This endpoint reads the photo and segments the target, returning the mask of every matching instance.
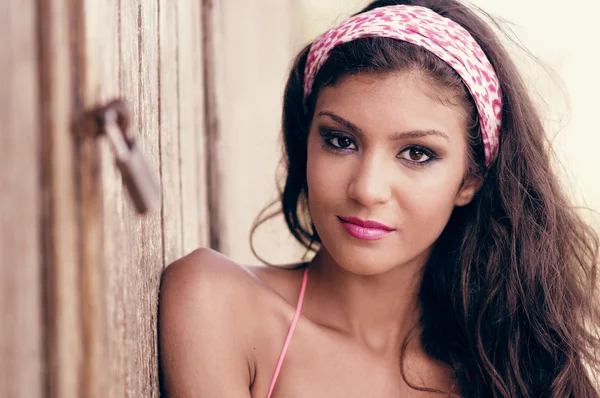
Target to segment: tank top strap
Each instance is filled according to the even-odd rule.
[[[271,398],[273,392],[275,387],[283,364],[294,332],[301,313],[302,306],[307,284],[308,276],[308,265],[304,272],[296,309],[295,313],[278,360],[278,361],[270,386],[267,398]]]

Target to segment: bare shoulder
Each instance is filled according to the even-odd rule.
[[[290,303],[294,304],[303,266],[301,264],[284,267],[244,266],[213,250],[205,248],[201,248],[178,260],[167,267],[163,274],[161,289],[161,297],[172,295],[198,299],[202,298],[214,305],[219,305],[214,299],[227,298],[228,305],[237,304],[249,308],[256,309],[259,301],[276,295]]]
[[[294,302],[297,291],[299,271],[241,266],[218,252],[208,249],[198,249],[168,266],[162,276],[159,305],[159,342],[163,387],[170,396],[212,396],[249,397],[249,388],[253,383],[257,368],[265,355],[270,356],[267,348],[272,337],[285,332],[290,314],[289,305]]]
[[[257,322],[253,314],[260,285],[252,274],[223,255],[208,249],[199,249],[168,266],[162,277],[159,305],[159,329],[160,359],[163,378],[163,387],[169,396],[217,396],[248,397],[253,370],[252,343]]]
[[[198,323],[210,323],[210,328],[229,328],[234,323],[243,323],[247,325],[251,322],[251,309],[255,309],[261,288],[259,279],[247,268],[241,266],[225,256],[211,249],[202,248],[195,251],[169,265],[164,272],[162,277],[160,295],[160,314],[172,317],[184,316],[187,322],[198,317]]]
[[[175,285],[174,294],[183,294],[190,293],[197,295],[216,293],[221,294],[226,293],[243,294],[246,289],[256,288],[256,278],[250,270],[241,266],[225,256],[211,249],[201,248],[176,261],[168,266],[163,274],[161,292],[166,294],[170,294],[169,288]],[[191,291],[186,290],[191,287]]]

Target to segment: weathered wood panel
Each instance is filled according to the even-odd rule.
[[[162,270],[164,266],[163,259],[164,250],[161,211],[158,209],[152,213],[146,215],[139,220],[141,228],[136,245],[138,252],[134,266],[137,274],[130,275],[131,281],[137,285],[136,300],[128,306],[132,310],[129,314],[132,320],[138,322],[137,329],[131,328],[130,338],[133,345],[132,350],[137,350],[139,369],[136,389],[128,392],[129,396],[157,397],[159,393],[158,378],[157,316],[158,294]],[[159,72],[157,68],[159,61],[159,10],[157,1],[140,0],[138,12],[139,24],[139,68],[138,107],[139,111],[138,134],[142,143],[142,149],[154,174],[158,177],[160,173],[160,138],[161,132],[159,124]],[[143,344],[139,345],[139,336],[143,336]],[[137,368],[128,366],[128,373]]]
[[[139,358],[148,342],[145,338],[142,312],[131,315],[137,309],[144,294],[143,281],[139,276],[139,260],[141,245],[141,220],[136,220],[137,216],[122,183],[120,176],[111,176],[112,181],[104,181],[105,186],[112,183],[118,186],[106,200],[105,212],[110,212],[114,218],[105,213],[104,223],[105,237],[105,244],[112,241],[114,251],[110,252],[105,249],[104,265],[106,270],[107,291],[105,297],[107,308],[107,353],[108,359],[107,376],[110,381],[106,391],[109,396],[129,396],[137,391],[142,396],[142,384],[139,379],[147,377],[147,368]],[[135,135],[139,134],[140,111],[139,106],[139,39],[139,10],[140,4],[138,0],[118,1],[118,30],[113,32],[117,37],[118,90],[115,94],[124,99],[130,104],[132,123],[130,128]],[[127,369],[136,369],[137,372],[123,372]]]
[[[123,188],[109,146],[105,140],[84,139],[79,156],[81,164],[82,274],[82,307],[84,342],[84,372],[83,376],[84,396],[93,398],[113,395],[121,388],[120,380],[110,381],[115,366],[120,366],[119,358],[111,358],[114,333],[110,335],[109,325],[114,323],[110,297],[117,295],[120,287],[110,284],[110,276],[116,274],[115,267],[123,267],[129,257],[119,258],[119,253],[123,253],[125,230],[123,223]],[[76,83],[81,93],[83,107],[90,109],[108,102],[119,94],[119,0],[108,0],[101,3],[91,0],[73,0],[81,9],[81,30],[78,44],[80,57],[80,77]],[[108,263],[107,258],[116,260]]]
[[[203,95],[200,4],[191,0],[183,3],[170,1],[114,0],[101,4],[88,0],[84,0],[85,7],[84,64],[85,106],[89,108],[119,96],[131,104],[132,128],[155,175],[161,178],[162,206],[157,211],[143,216],[136,214],[114,163],[113,156],[103,139],[99,144],[98,175],[86,174],[91,183],[99,187],[99,215],[91,220],[86,232],[92,236],[100,230],[100,259],[95,267],[84,272],[86,307],[93,314],[86,317],[86,349],[92,356],[86,359],[86,396],[153,397],[159,395],[156,327],[159,282],[164,266],[203,243],[206,231],[204,188],[203,141]],[[101,332],[94,332],[90,325],[95,325]]]
[[[181,144],[179,134],[179,119],[180,111],[179,104],[180,82],[178,78],[179,63],[178,34],[178,18],[177,9],[178,3],[168,0],[159,0],[159,38],[160,58],[159,63],[160,125],[161,135],[160,146],[161,172],[163,203],[162,211],[163,223],[164,263],[168,264],[180,257],[183,251],[182,246],[182,213],[180,151]]]
[[[79,245],[78,205],[76,198],[77,169],[75,165],[76,137],[70,133],[72,112],[74,107],[73,85],[76,68],[72,63],[71,38],[77,35],[71,28],[71,21],[78,17],[77,10],[71,8],[68,0],[39,0],[38,20],[40,55],[41,132],[42,157],[41,174],[41,188],[44,193],[41,203],[43,236],[41,265],[44,273],[44,296],[46,364],[46,397],[74,398],[82,396],[80,388],[83,343],[81,329]]]
[[[112,240],[114,252],[105,251],[105,259],[107,291],[104,297],[107,307],[107,337],[108,385],[107,396],[158,396],[156,332],[156,321],[158,286],[163,264],[163,254],[160,210],[143,216],[137,215],[117,176],[118,188],[111,193],[118,195],[106,199],[105,204],[111,203],[117,208],[104,210],[118,215],[119,219],[104,218],[105,241]],[[137,136],[147,160],[155,175],[159,176],[158,81],[157,65],[158,55],[158,8],[156,2],[120,1],[118,36],[119,96],[130,102],[133,133]]]
[[[3,316],[0,339],[4,365],[0,365],[0,397],[155,397],[159,396],[156,323],[160,276],[165,265],[208,241],[204,99],[202,9],[200,1],[134,0],[107,0],[101,4],[91,0],[21,0],[1,3],[0,22],[4,32],[0,41],[0,75],[8,78],[0,88],[0,113],[3,129],[0,139],[0,222],[0,306]],[[106,103],[118,96],[131,104],[133,130],[152,170],[160,179],[163,199],[161,208],[146,216],[136,214],[114,163],[114,157],[106,140],[75,135],[69,130],[73,115]]]
[[[103,248],[101,264],[103,275],[95,281],[104,288],[96,288],[99,315],[95,316],[103,333],[94,336],[106,345],[95,364],[104,363],[104,368],[95,382],[95,396],[149,397],[158,396],[158,382],[156,324],[158,285],[164,261],[161,210],[142,216],[136,214],[114,163],[113,156],[104,143],[102,147],[101,178],[102,216],[100,221],[103,234]],[[89,99],[94,105],[118,96],[128,101],[131,106],[133,134],[137,135],[151,169],[159,177],[160,157],[159,103],[159,77],[157,68],[159,57],[158,2],[114,1],[109,4],[88,3],[86,44]],[[100,60],[104,67],[97,67],[94,60]]]
[[[0,90],[0,190],[0,310],[2,321],[0,328],[0,396],[10,398],[43,397],[42,368],[43,364],[41,296],[40,240],[39,205],[41,194],[39,179],[40,126],[37,55],[36,2],[32,0],[5,0],[0,3],[0,26],[2,30],[0,37],[0,75],[2,79]]]

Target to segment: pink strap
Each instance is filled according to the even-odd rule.
[[[283,346],[269,390],[267,398],[271,398],[274,389],[282,367],[290,343],[298,321],[301,313],[302,305],[306,288],[308,276],[308,266],[304,272],[303,278],[298,300],[296,311]]]

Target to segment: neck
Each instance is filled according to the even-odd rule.
[[[398,266],[382,274],[366,276],[350,273],[334,261],[325,250],[321,250],[310,265],[310,279],[311,301],[315,306],[310,306],[312,318],[319,324],[352,337],[375,352],[393,352],[395,356],[411,331],[418,325],[420,314],[418,296],[424,262],[423,258],[416,259],[410,263]]]

